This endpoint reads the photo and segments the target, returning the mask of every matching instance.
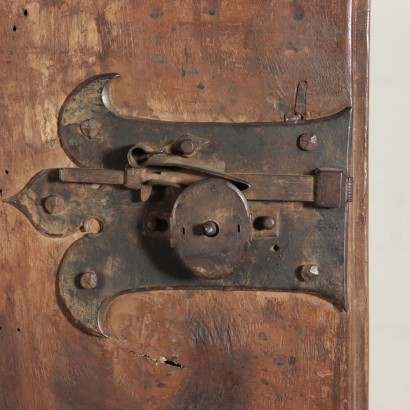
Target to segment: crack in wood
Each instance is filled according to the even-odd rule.
[[[147,354],[140,354],[132,350],[125,350],[129,353],[133,354],[138,357],[142,357],[146,358],[150,361],[156,365],[164,364],[170,366],[175,367],[180,369],[184,369],[186,367],[185,366],[175,362],[163,356],[161,356],[157,359],[154,358]]]
[[[147,354],[139,353],[131,349],[127,349],[119,344],[121,343],[117,338],[117,344],[115,341],[109,340],[108,341],[109,343],[122,350],[125,352],[130,353],[138,357],[146,358],[148,360],[157,366],[163,364],[174,367],[178,369],[182,369],[186,368],[186,366],[176,362],[174,360],[166,358],[165,356],[159,356],[157,360],[151,356]]]

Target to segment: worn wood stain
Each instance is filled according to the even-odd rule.
[[[348,283],[351,302],[348,313],[338,312],[332,305],[313,296],[278,293],[198,291],[162,291],[125,295],[115,299],[107,312],[106,323],[110,336],[104,340],[82,333],[67,320],[57,302],[54,276],[65,250],[80,234],[58,240],[41,237],[17,210],[0,202],[0,270],[2,277],[0,284],[0,408],[9,409],[366,409],[367,363],[367,266],[366,239],[367,213],[366,165],[367,151],[367,0],[286,1],[154,1],[17,0],[0,3],[1,146],[0,167],[0,196],[3,200],[19,191],[31,175],[48,168],[72,166],[57,140],[57,113],[68,93],[84,79],[103,72],[121,72],[122,78],[112,91],[113,105],[124,114],[166,120],[254,122],[259,121],[280,121],[294,107],[296,87],[302,81],[308,82],[307,118],[318,118],[332,114],[354,103],[353,164],[356,199],[351,208]],[[353,35],[348,31],[352,22]]]

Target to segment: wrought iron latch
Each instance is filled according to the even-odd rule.
[[[95,334],[104,334],[101,316],[107,303],[120,292],[162,289],[211,288],[298,291],[316,294],[345,309],[347,202],[352,201],[352,179],[349,175],[351,112],[348,108],[328,118],[298,122],[237,124],[219,123],[176,123],[125,118],[113,111],[108,100],[108,84],[117,74],[107,74],[90,79],[75,89],[62,107],[59,120],[59,132],[61,143],[67,154],[79,168],[45,170],[33,177],[23,191],[7,200],[25,214],[37,230],[47,236],[63,237],[81,229],[87,233],[68,249],[59,267],[58,284],[59,297],[74,321],[86,331]]]

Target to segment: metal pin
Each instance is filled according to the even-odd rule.
[[[219,230],[218,226],[215,222],[211,221],[208,221],[204,223],[203,226],[202,231],[203,229],[203,234],[208,237],[213,237],[217,235]]]
[[[262,218],[261,222],[262,228],[266,230],[270,230],[274,229],[275,225],[275,220],[273,217],[269,216],[266,216]]]
[[[188,156],[193,154],[196,148],[194,142],[190,139],[182,139],[173,144],[172,149],[175,153],[185,156]]]

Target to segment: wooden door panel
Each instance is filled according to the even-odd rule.
[[[147,294],[136,293],[119,297],[111,305],[106,318],[106,324],[110,342],[114,346],[119,347],[118,360],[129,364],[113,375],[118,380],[122,380],[124,395],[136,390],[152,408],[192,409],[225,408],[252,409],[303,409],[308,402],[311,409],[343,408],[347,395],[347,381],[343,376],[346,353],[346,347],[341,337],[345,330],[345,321],[340,319],[340,313],[326,302],[314,297],[284,293],[274,296],[265,292],[252,292],[250,297],[244,297],[244,292],[226,292],[223,299],[218,291],[175,291],[176,294],[164,291]],[[126,357],[130,355],[143,359],[138,369]],[[168,405],[158,401],[159,394]],[[257,317],[253,322],[248,317]]]
[[[2,41],[0,45],[1,108],[0,196],[4,199],[20,191],[32,176],[43,169],[73,166],[60,146],[57,131],[57,114],[68,93],[86,78],[105,72],[120,72],[121,78],[112,86],[112,101],[117,110],[132,116],[175,121],[224,121],[229,122],[280,121],[294,108],[297,83],[307,81],[307,118],[321,118],[353,105],[354,114],[352,167],[355,180],[355,197],[350,209],[348,288],[349,306],[347,312],[339,312],[330,303],[309,295],[270,292],[162,291],[124,295],[112,301],[104,321],[110,336],[102,339],[85,334],[73,325],[59,306],[55,283],[58,266],[68,246],[83,233],[63,239],[52,239],[39,235],[19,211],[4,203],[0,203],[1,240],[0,245],[0,350],[0,407],[6,409],[365,409],[367,400],[367,318],[366,245],[367,207],[366,169],[367,150],[367,27],[368,5],[366,0],[284,1],[145,1],[15,0],[0,3]]]

